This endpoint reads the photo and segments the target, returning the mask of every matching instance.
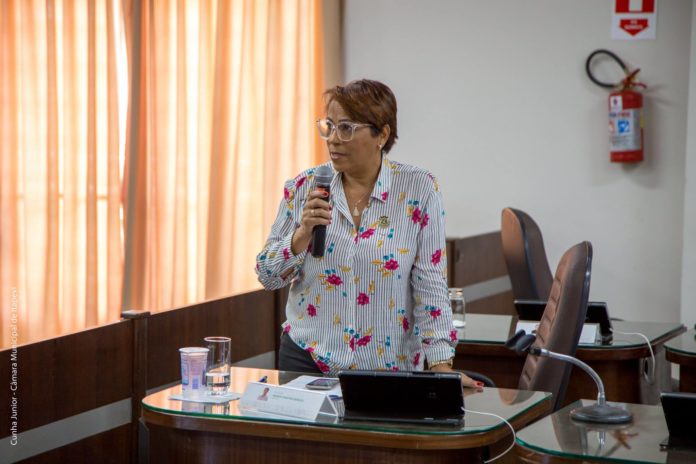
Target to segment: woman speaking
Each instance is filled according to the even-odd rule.
[[[281,339],[279,366],[281,370],[334,374],[343,369],[402,370],[422,370],[426,361],[430,370],[450,372],[457,338],[452,323],[446,279],[445,235],[443,201],[435,178],[426,170],[393,161],[387,157],[397,138],[397,103],[392,91],[382,83],[370,80],[360,80],[325,91],[326,117],[317,121],[319,136],[326,141],[334,176],[330,183],[330,194],[315,188],[315,167],[286,182],[278,214],[264,248],[257,258],[256,271],[263,286],[270,291],[291,284]],[[310,253],[313,227],[326,226],[325,248],[322,253]],[[483,385],[463,375],[464,386],[479,388]]]

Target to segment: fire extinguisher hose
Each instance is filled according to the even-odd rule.
[[[635,80],[640,69],[629,72],[628,68],[622,60],[614,53],[605,49],[599,49],[592,52],[588,57],[585,65],[586,73],[592,82],[601,87],[611,89],[628,89],[639,86],[645,88],[645,85]],[[598,55],[606,55],[613,59],[622,69],[626,75],[626,77],[617,83],[609,83],[600,81],[592,74],[591,67],[591,61]]]

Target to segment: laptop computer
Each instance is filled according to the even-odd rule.
[[[669,436],[659,445],[664,449],[683,449],[696,451],[696,393],[661,393],[661,401],[663,410],[669,433]]]
[[[604,302],[588,302],[588,305],[585,323],[598,323],[602,343],[609,343],[613,338],[611,321],[608,314],[607,304]],[[516,311],[520,320],[540,321],[547,303],[545,300],[531,300],[522,299],[514,301]]]
[[[402,372],[347,370],[339,372],[338,376],[340,383],[345,411],[342,419],[353,421],[372,421],[408,423],[434,425],[461,425],[464,417],[464,397],[459,373],[442,373],[426,371],[420,372]]]

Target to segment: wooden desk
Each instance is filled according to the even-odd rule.
[[[237,400],[223,405],[207,405],[168,400],[169,396],[180,391],[178,386],[147,396],[142,403],[142,416],[149,430],[150,462],[157,463],[195,462],[301,463],[316,462],[324,464],[357,462],[444,463],[481,462],[488,454],[487,448],[506,448],[509,444],[509,429],[496,418],[467,412],[464,425],[459,427],[410,425],[364,422],[344,422],[328,416],[315,422],[285,418],[259,418],[246,415],[239,410]],[[545,393],[490,388],[481,393],[470,390],[465,400],[467,408],[494,413],[506,418],[519,429],[548,413],[552,406],[549,395]],[[270,384],[285,383],[299,374],[257,369],[233,368],[231,390],[241,392],[249,381],[255,381],[265,374]]]
[[[584,424],[573,422],[569,416],[570,410],[582,404],[592,404],[592,401],[580,401],[567,406],[520,431],[517,435],[515,451],[519,462],[530,463],[612,462],[624,462],[658,464],[669,463],[696,463],[696,452],[676,451],[662,451],[659,443],[669,435],[661,406],[629,404],[622,405],[634,414],[633,423],[617,426]]]
[[[666,360],[679,365],[680,375],[680,383],[679,387],[680,391],[696,393],[696,332],[692,329],[668,341],[665,345]]]
[[[480,372],[492,378],[498,387],[516,388],[518,383],[525,357],[505,348],[504,343],[514,332],[518,320],[515,316],[479,314],[467,314],[467,328],[460,330],[454,368]],[[643,381],[643,359],[651,356],[643,339],[639,336],[615,334],[611,344],[580,345],[576,356],[595,369],[604,382],[608,401],[642,403],[644,398],[652,398],[653,403],[659,399],[659,382],[650,385]],[[658,363],[664,365],[664,343],[686,330],[682,324],[647,322],[613,321],[614,330],[627,333],[639,332],[645,334],[651,342]],[[580,369],[573,367],[564,405],[582,398],[596,398],[597,390],[592,379]],[[656,373],[663,370],[657,365]]]

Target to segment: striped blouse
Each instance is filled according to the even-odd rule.
[[[264,248],[257,257],[256,270],[260,281],[267,290],[275,290],[291,283],[283,329],[297,345],[309,352],[322,372],[333,374],[342,369],[403,370],[423,370],[424,356],[431,362],[446,360],[453,356],[457,338],[452,322],[446,279],[445,233],[443,201],[436,179],[424,169],[392,161],[385,157],[367,207],[362,214],[361,227],[356,231],[345,196],[340,173],[334,176],[331,186],[332,222],[327,228],[325,256],[317,259],[305,250],[296,255],[291,252],[292,235],[300,223],[304,203],[313,186],[314,168],[305,171],[285,184],[284,197]]]

